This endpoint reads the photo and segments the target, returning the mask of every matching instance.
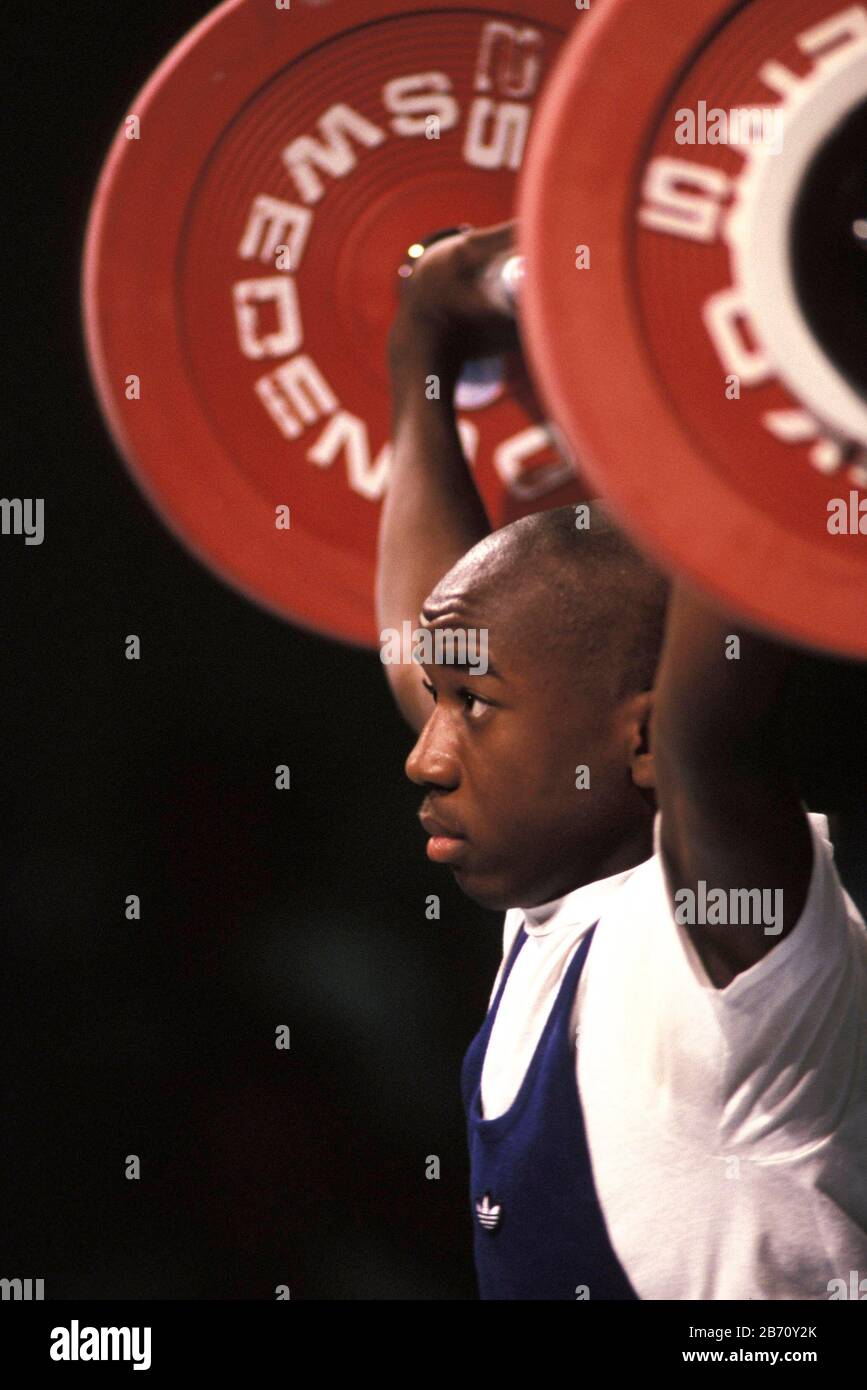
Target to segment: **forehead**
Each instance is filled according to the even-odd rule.
[[[437,583],[423,603],[420,622],[426,627],[447,626],[497,628],[499,636],[505,636],[509,626],[512,606],[509,601],[511,587],[502,575],[499,582],[492,556],[486,547],[480,545],[464,557]]]
[[[511,675],[517,675],[533,663],[542,650],[556,663],[559,643],[551,640],[556,623],[550,603],[546,607],[544,587],[537,576],[532,573],[523,577],[521,583],[510,582],[506,575],[478,566],[465,566],[462,561],[438,583],[424,602],[420,617],[421,627],[432,630],[445,629],[485,631],[493,661],[502,670],[508,666]]]

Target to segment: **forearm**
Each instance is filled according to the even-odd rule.
[[[489,532],[489,522],[471,476],[458,431],[452,396],[458,368],[447,361],[443,353],[418,341],[413,343],[396,335],[392,349],[392,383],[394,406],[393,452],[390,479],[380,522],[377,575],[377,610],[380,629],[398,629],[404,620],[416,621],[424,598],[458,559]],[[439,399],[431,399],[430,378],[438,378]]]
[[[492,297],[488,283],[492,267],[513,245],[513,227],[506,226],[447,237],[425,252],[403,291],[400,309],[390,336],[389,357],[393,402],[392,460],[389,485],[381,516],[377,563],[377,612],[380,630],[401,631],[405,622],[415,623],[429,593],[464,554],[489,533],[490,526],[463,451],[453,403],[457,379],[464,361],[512,350],[518,343],[515,317]],[[400,709],[414,729],[422,727],[431,707],[417,667],[388,665],[389,682]]]

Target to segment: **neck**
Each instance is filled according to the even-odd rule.
[[[635,867],[650,858],[653,852],[653,820],[636,828],[633,834],[618,845],[612,853],[603,857],[597,865],[592,878],[584,881],[588,882],[608,877]]]
[[[612,850],[588,857],[577,857],[570,873],[564,873],[563,877],[552,880],[543,890],[544,896],[534,893],[533,901],[519,904],[523,908],[535,908],[561,899],[569,893],[587,885],[627,871],[646,861],[653,854],[653,819],[638,826]]]

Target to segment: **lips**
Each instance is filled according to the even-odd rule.
[[[440,818],[434,816],[428,811],[423,809],[419,814],[419,818],[426,832],[431,836],[462,840],[467,838],[459,828]]]
[[[467,837],[456,827],[432,815],[423,809],[419,816],[422,826],[430,837],[427,847],[427,857],[434,862],[444,864],[455,864],[461,856]]]

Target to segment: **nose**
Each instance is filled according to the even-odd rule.
[[[421,787],[435,787],[440,790],[451,791],[456,789],[460,782],[458,761],[449,740],[438,710],[434,710],[421,732],[405,763],[405,772],[410,781]]]

